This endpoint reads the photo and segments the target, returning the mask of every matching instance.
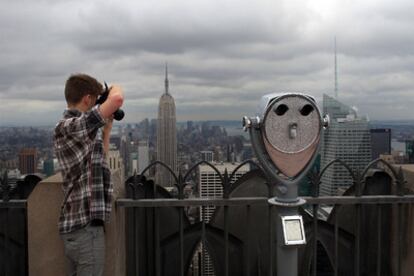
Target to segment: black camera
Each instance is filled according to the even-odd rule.
[[[101,95],[97,100],[95,104],[101,104],[105,102],[109,94],[110,89],[108,87],[106,82],[104,82],[105,88],[104,92]],[[115,120],[119,121],[123,119],[125,114],[123,110],[122,109],[118,109],[113,113],[114,117]]]

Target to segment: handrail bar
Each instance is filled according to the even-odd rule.
[[[137,200],[125,198],[119,199],[116,202],[117,207],[177,207],[200,206],[227,206],[250,205],[268,205],[268,197],[236,197],[228,199],[218,198],[203,198],[181,199],[168,199],[164,198],[152,199],[137,199]],[[393,195],[366,195],[361,197],[351,196],[331,196],[309,197],[303,197],[306,201],[307,204],[337,204],[341,205],[358,204],[387,204],[410,203],[414,203],[414,195],[397,196]]]

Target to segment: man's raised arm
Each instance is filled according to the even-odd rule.
[[[100,105],[99,109],[100,111],[102,116],[106,119],[108,118],[112,118],[113,113],[121,107],[124,99],[122,90],[120,86],[114,85],[115,86],[111,86],[108,97],[106,101]]]

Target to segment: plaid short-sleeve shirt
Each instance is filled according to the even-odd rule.
[[[113,188],[110,176],[110,172],[104,156],[102,139],[98,137],[98,131],[106,123],[101,115],[97,106],[90,111],[83,113],[75,109],[69,109],[65,110],[63,117],[56,125],[54,133],[54,150],[59,163],[63,179],[63,186],[64,198],[58,225],[60,233],[68,233],[84,227],[93,219],[99,219],[103,221],[108,221],[111,210],[111,205]]]

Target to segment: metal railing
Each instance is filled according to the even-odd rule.
[[[249,163],[259,167],[255,162],[248,160],[237,167],[234,171],[221,173],[213,164],[203,161],[195,165],[186,174],[175,176],[178,198],[173,198],[169,193],[143,176],[132,176],[127,181],[128,197],[117,200],[116,205],[126,210],[127,266],[127,275],[207,275],[206,251],[210,257],[214,275],[276,275],[276,232],[277,207],[268,204],[268,199],[275,196],[275,187],[268,182],[260,170],[251,171],[236,181],[232,181],[233,177],[243,165]],[[406,192],[403,173],[382,160],[374,160],[360,173],[351,170],[348,165],[339,160],[334,160],[319,172],[311,172],[308,176],[312,188],[312,196],[305,197],[307,205],[300,210],[305,222],[307,245],[299,248],[299,275],[402,275],[409,270],[410,261],[414,257],[409,249],[411,232],[414,222],[411,212],[414,196]],[[0,275],[28,275],[27,224],[27,199],[16,199],[7,179],[6,173],[0,179]],[[223,198],[185,198],[184,190],[188,176],[202,164],[209,166],[219,175],[223,188]],[[319,196],[320,183],[326,168],[338,162],[348,169],[354,184],[343,196]],[[193,220],[196,208],[205,209],[215,205],[216,209],[211,221]],[[380,162],[388,171],[369,171]],[[166,166],[156,161],[146,169],[159,165]]]
[[[200,243],[206,249],[212,259],[215,275],[276,275],[276,255],[275,222],[278,208],[268,204],[268,198],[275,196],[274,187],[268,183],[260,171],[252,172],[235,182],[230,181],[238,169],[246,163],[255,163],[249,159],[229,174],[226,170],[222,175],[211,163],[203,161],[195,165],[184,175],[174,175],[179,198],[173,198],[161,188],[142,176],[149,168],[156,165],[167,166],[158,161],[148,166],[141,176],[133,176],[127,180],[129,198],[117,199],[117,206],[127,209],[127,275],[213,275],[204,272],[201,264],[195,260]],[[352,171],[348,165],[339,160],[334,160],[319,172],[309,172],[308,179],[313,188],[312,196],[304,197],[308,204],[301,209],[305,222],[307,245],[299,248],[299,275],[402,275],[403,269],[402,260],[409,258],[406,244],[403,240],[411,222],[404,213],[409,212],[414,201],[414,195],[405,195],[404,188],[405,180],[401,169],[397,171],[389,164],[379,159],[370,163],[362,172]],[[188,175],[201,164],[206,164],[216,171],[222,181],[223,189],[223,198],[184,198],[184,186]],[[322,177],[327,168],[335,163],[341,163],[349,172],[354,184],[343,196],[319,196],[319,188]],[[204,208],[208,206],[217,206],[211,222],[201,221],[190,222],[188,215],[190,208]],[[257,191],[248,195],[241,193],[243,186],[251,186],[253,182],[257,182]],[[373,175],[368,175],[371,169],[380,163],[387,169],[388,173],[377,171]],[[323,214],[326,209],[332,210],[328,216]]]
[[[7,172],[5,172],[0,178],[0,275],[13,276],[28,275],[27,226],[27,203],[26,199],[14,199],[14,190],[12,190],[8,180]]]

